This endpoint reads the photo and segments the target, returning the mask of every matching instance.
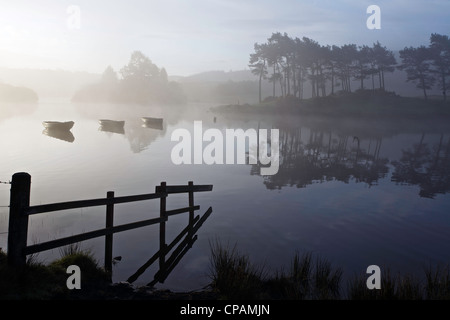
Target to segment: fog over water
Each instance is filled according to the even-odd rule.
[[[225,116],[210,109],[210,104],[190,104],[186,106],[156,106],[151,108],[133,105],[94,105],[55,101],[23,106],[24,112],[16,115],[13,110],[0,121],[1,135],[12,139],[2,139],[1,146],[8,156],[3,158],[0,175],[6,182],[14,172],[25,171],[32,175],[31,204],[38,204],[105,197],[107,191],[114,190],[117,196],[151,192],[162,181],[172,184],[184,184],[191,180],[196,184],[213,184],[213,191],[194,196],[203,213],[210,205],[214,211],[198,232],[198,240],[175,268],[162,286],[177,290],[200,287],[208,283],[210,241],[217,239],[239,245],[240,250],[249,253],[254,261],[276,269],[288,264],[296,250],[315,252],[344,267],[348,276],[373,263],[389,265],[396,270],[420,272],[424,263],[448,261],[449,195],[447,153],[450,139],[448,127],[436,121],[413,128],[409,123],[402,127],[386,122],[348,120],[337,123],[329,119],[315,117],[253,116]],[[227,128],[280,128],[280,169],[274,176],[260,176],[258,167],[253,165],[174,165],[169,155],[176,142],[171,141],[171,134],[177,127],[193,131],[194,121],[202,121],[204,129],[215,128],[223,132]],[[29,245],[104,227],[104,207],[94,207],[32,216],[30,220]],[[158,227],[151,226],[114,235],[114,256],[121,256],[123,260],[113,267],[114,280],[121,281],[132,275],[158,249]],[[158,201],[116,205],[114,224],[127,223],[158,215]],[[42,120],[74,120],[73,142],[44,134]],[[97,120],[104,118],[125,120],[124,133],[101,131]],[[168,241],[184,228],[187,217],[170,217],[167,225]],[[149,114],[165,118],[162,130],[143,127],[141,117]],[[104,251],[103,237],[83,243],[82,247],[91,249],[102,262]],[[1,207],[1,247],[6,248],[8,208]],[[187,202],[187,195],[171,195],[168,199],[171,208],[184,207]],[[136,285],[151,282],[155,270],[150,269],[137,280]],[[39,254],[37,258],[49,261],[61,253],[55,249]],[[2,185],[0,196],[2,206],[8,204],[9,185]],[[410,159],[421,146],[421,169]]]

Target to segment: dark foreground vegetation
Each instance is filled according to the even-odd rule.
[[[239,252],[236,247],[226,247],[217,243],[212,245],[212,287],[219,292],[222,299],[248,299],[255,300],[264,299],[303,300],[435,300],[450,299],[450,269],[448,265],[424,269],[424,279],[410,275],[392,275],[388,269],[381,273],[381,290],[369,290],[366,285],[368,274],[357,275],[350,279],[347,283],[343,283],[343,268],[333,266],[327,259],[308,253],[300,254],[296,253],[287,269],[270,274],[262,267],[252,263],[249,256]]]
[[[343,268],[333,266],[328,260],[309,253],[295,254],[289,266],[284,270],[279,270],[271,273],[262,266],[252,263],[248,255],[240,253],[236,247],[224,246],[217,241],[211,245],[211,256],[210,285],[203,291],[180,293],[146,287],[133,288],[129,283],[111,283],[109,274],[101,268],[89,252],[69,249],[64,252],[61,258],[46,265],[30,260],[24,269],[18,270],[8,267],[5,253],[0,252],[0,299],[5,300],[211,300],[388,300],[450,300],[450,269],[448,265],[426,268],[422,278],[410,275],[392,275],[388,269],[381,272],[381,290],[368,290],[366,284],[368,274],[356,275],[346,283],[343,282]],[[69,275],[66,271],[69,265],[78,265],[83,272],[81,290],[69,290],[65,284]]]
[[[153,287],[135,287],[127,282],[111,283],[111,275],[101,267],[89,251],[81,250],[78,245],[68,247],[61,251],[61,258],[47,264],[37,262],[35,257],[28,259],[26,266],[20,270],[9,266],[7,262],[7,255],[0,250],[0,300],[206,300],[215,299],[219,296],[210,290],[198,292],[179,293],[166,290],[158,290]],[[71,274],[67,272],[67,268],[72,265],[77,265],[81,271],[81,288],[69,290],[66,283]]]
[[[34,300],[63,299],[87,299],[98,296],[108,287],[108,274],[99,267],[89,252],[82,252],[78,250],[69,250],[63,254],[61,258],[45,265],[36,261],[32,258],[27,261],[27,265],[21,270],[9,267],[7,263],[7,257],[5,253],[0,251],[0,298],[15,300],[19,299]],[[69,274],[66,273],[67,267],[71,265],[78,265],[83,272],[83,290],[68,290],[66,283]]]

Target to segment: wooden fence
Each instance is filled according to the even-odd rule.
[[[202,217],[194,217],[194,212],[200,209],[199,205],[194,205],[194,192],[212,191],[213,185],[194,185],[192,181],[185,185],[167,185],[163,182],[155,188],[155,193],[115,197],[113,191],[107,192],[106,198],[84,200],[47,204],[30,206],[30,198],[31,176],[23,171],[12,175],[11,185],[7,256],[9,265],[19,267],[26,265],[26,256],[35,253],[63,246],[98,237],[105,236],[105,270],[112,271],[113,234],[124,231],[159,223],[160,243],[159,251],[154,255],[133,275],[128,280],[132,282],[151,264],[159,259],[160,268],[154,279],[162,282],[186,251],[196,239],[195,233],[212,212],[212,207],[208,209]],[[28,226],[29,215],[71,209],[106,205],[106,224],[104,228],[50,241],[31,245],[27,245]],[[131,223],[114,226],[114,204],[147,200],[160,199],[160,216]],[[168,246],[166,242],[166,224],[169,216],[175,215],[189,212],[189,224]],[[188,193],[188,207],[172,210],[166,210],[167,195],[175,193]],[[185,238],[166,261],[166,256],[186,234]]]

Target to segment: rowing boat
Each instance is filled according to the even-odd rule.
[[[99,122],[100,125],[108,127],[118,127],[116,128],[124,127],[125,121],[121,121],[105,119],[100,119]]]
[[[145,124],[162,124],[163,120],[163,118],[144,117],[142,117],[142,122],[143,120]]]
[[[57,130],[69,130],[73,127],[74,123],[73,121],[62,122],[56,121],[43,121],[43,125],[46,129]]]

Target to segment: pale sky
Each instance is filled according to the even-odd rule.
[[[90,0],[34,0],[0,0],[0,67],[24,68],[59,69],[100,73],[110,64],[116,71],[127,63],[132,51],[139,50],[148,56],[158,67],[165,67],[169,75],[187,75],[212,70],[239,70],[248,69],[248,61],[255,42],[263,43],[275,32],[287,33],[291,37],[309,37],[324,45],[354,43],[358,45],[371,45],[378,40],[393,51],[409,46],[428,45],[430,33],[450,34],[450,0],[381,0],[377,1],[355,0],[170,0],[114,0],[110,1]],[[381,30],[369,30],[366,26],[366,21],[370,14],[366,13],[367,6],[377,4],[381,10]]]

